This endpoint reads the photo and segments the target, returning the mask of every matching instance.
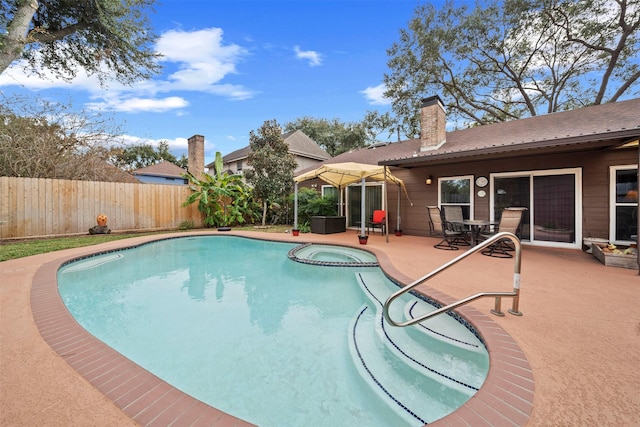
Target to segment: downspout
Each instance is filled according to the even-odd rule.
[[[389,221],[388,208],[387,175],[387,166],[384,166],[384,180],[383,184],[384,198],[384,205],[383,209],[384,209],[386,213],[385,216],[385,225],[386,243],[390,242],[389,241]]]
[[[400,201],[402,189],[400,185],[398,185],[398,189],[397,206],[397,221],[396,230],[398,231],[402,231],[401,224],[401,217],[400,213],[401,201]]]
[[[361,185],[361,237],[365,237],[365,217],[366,219],[365,210],[365,178],[362,178]]]
[[[294,229],[298,229],[298,183],[294,181]]]

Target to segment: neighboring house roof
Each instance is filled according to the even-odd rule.
[[[162,161],[162,162],[142,168],[136,170],[131,173],[135,176],[154,176],[172,178],[179,178],[184,179],[182,175],[186,173],[186,170],[170,162],[166,161]]]
[[[103,181],[114,182],[133,183],[140,184],[140,182],[137,178],[130,174],[108,163],[107,162],[106,167],[101,169],[101,175],[100,180]]]
[[[595,149],[615,146],[638,137],[640,133],[640,98],[631,100],[592,106],[570,111],[561,112],[447,132],[446,143],[436,149],[421,152],[421,139],[412,139],[394,143],[380,143],[341,154],[322,163],[326,164],[352,161],[362,163],[406,167],[427,163],[447,163],[479,156],[486,158],[504,158],[522,155],[535,151],[535,154],[574,151],[581,148]],[[299,175],[318,166],[299,171]]]
[[[289,145],[289,152],[297,156],[309,158],[322,161],[330,158],[330,156],[315,142],[300,130],[296,130],[282,135],[285,143]],[[235,162],[241,160],[247,159],[252,150],[249,145],[223,156],[223,160],[224,164]],[[213,168],[213,162],[205,166],[208,168]]]
[[[300,130],[296,130],[283,135],[283,138],[290,148],[289,150],[292,154],[317,160],[326,160],[331,157],[315,142]]]
[[[234,151],[222,157],[225,164],[240,160],[246,159],[251,151],[250,147],[248,146],[239,149]],[[212,162],[211,164],[207,165],[207,167],[212,168],[214,163]]]

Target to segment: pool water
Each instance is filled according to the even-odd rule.
[[[58,271],[60,296],[74,317],[84,328],[117,351],[174,386],[212,406],[262,427],[315,425],[419,426],[447,415],[468,400],[483,382],[489,365],[486,351],[476,336],[449,315],[439,316],[428,326],[454,338],[455,345],[434,344],[437,334],[418,330],[403,331],[380,322],[380,300],[398,288],[376,267],[331,267],[294,262],[286,256],[296,245],[230,236],[207,236],[164,240],[121,251],[99,255],[68,264]],[[406,316],[431,310],[431,306],[408,295]],[[398,349],[418,362],[419,367],[409,367],[398,359]],[[342,248],[337,258],[362,258],[355,252],[347,256]],[[385,335],[393,345],[388,349],[378,338]]]

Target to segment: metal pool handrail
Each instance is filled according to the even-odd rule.
[[[512,315],[520,316],[523,314],[518,310],[520,287],[521,255],[521,245],[520,241],[514,234],[507,232],[500,232],[438,268],[403,288],[393,293],[385,302],[383,308],[383,313],[385,318],[391,325],[402,327],[409,326],[415,324],[473,301],[485,297],[495,297],[495,308],[490,311],[495,315],[504,316],[501,310],[501,297],[509,297],[513,298],[513,303],[512,308],[508,310]],[[513,292],[484,292],[478,293],[413,319],[403,322],[397,322],[392,319],[389,314],[389,307],[395,299],[406,293],[469,256],[499,241],[505,239],[512,240],[515,250],[514,258],[515,264],[514,269],[513,288]]]

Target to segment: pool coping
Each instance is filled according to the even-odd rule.
[[[30,298],[33,318],[42,337],[55,352],[94,387],[109,399],[135,422],[147,426],[164,426],[174,423],[178,425],[248,426],[252,424],[210,406],[177,389],[123,356],[90,334],[76,322],[64,305],[57,289],[57,272],[60,267],[73,260],[90,256],[91,252],[85,255],[62,257],[42,265],[34,275]],[[489,352],[490,366],[486,381],[477,393],[459,409],[428,425],[468,425],[479,426],[508,425],[521,426],[526,424],[533,410],[534,386],[532,370],[524,353],[511,336],[501,327],[486,315],[471,306],[464,306],[455,310],[471,323],[480,335]],[[377,256],[381,269],[396,282],[405,284],[411,281],[393,267],[384,253],[372,250],[373,254]],[[423,285],[419,289],[424,295],[442,304],[454,302],[453,298],[435,289]],[[141,245],[124,242],[118,248],[107,250],[98,250],[93,253],[106,253]],[[141,244],[168,239],[158,235]],[[262,240],[283,241],[278,239],[261,238]],[[199,235],[220,235],[216,233],[204,233]],[[237,236],[246,238],[261,239],[255,237]]]

